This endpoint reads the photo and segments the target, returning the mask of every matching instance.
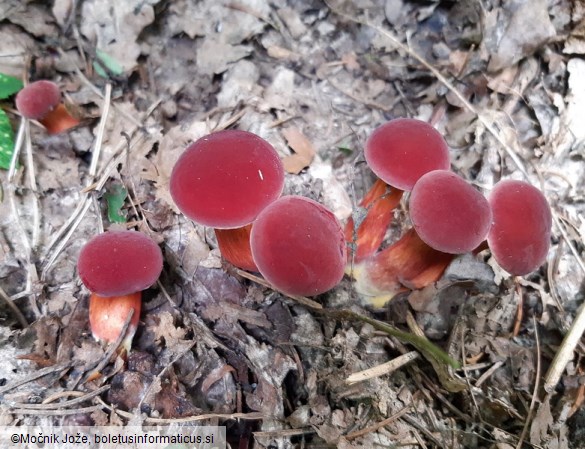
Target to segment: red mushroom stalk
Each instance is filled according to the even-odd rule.
[[[391,188],[383,181],[378,179],[361,201],[359,206],[366,211],[365,217],[356,229],[353,218],[350,217],[345,226],[345,237],[347,242],[354,247],[353,253],[347,256],[354,259],[347,261],[351,264],[358,263],[372,255],[378,250],[383,241],[384,237],[393,217],[392,212],[400,202],[403,195],[403,191],[395,188]]]
[[[402,290],[421,288],[437,280],[456,254],[468,253],[479,246],[486,237],[490,228],[492,216],[489,204],[482,194],[454,173],[444,170],[436,170],[423,175],[413,188],[410,199],[410,215],[414,226],[399,241],[358,264],[354,267],[353,276],[356,281],[356,290],[371,304],[378,308]]]
[[[257,218],[251,231],[251,247],[253,256],[260,273],[278,290],[291,295],[312,296],[324,293],[338,284],[343,277],[347,256],[344,234],[341,225],[331,211],[315,201],[299,196],[284,196],[266,207]]]
[[[245,270],[258,271],[252,258],[249,241],[250,225],[262,210],[281,195],[284,185],[284,170],[278,154],[270,144],[255,134],[238,130],[227,130],[210,134],[196,141],[187,148],[174,166],[170,181],[170,192],[177,206],[185,216],[197,223],[215,228],[219,247],[223,257],[234,265]]]
[[[128,352],[139,320],[141,305],[141,292],[156,282],[162,270],[163,261],[162,252],[156,243],[144,234],[133,231],[108,231],[93,238],[82,248],[77,263],[79,275],[83,283],[91,292],[89,310],[89,319],[92,333],[96,339],[110,343],[117,340],[129,315],[133,310],[133,314],[121,347]]]
[[[57,134],[65,131],[79,124],[78,120],[70,114],[65,106],[61,101],[61,94],[59,88],[55,83],[45,80],[39,80],[26,86],[17,94],[15,102],[17,109],[21,114],[25,118],[39,121],[46,129],[49,134]]]
[[[550,245],[552,218],[550,207],[542,192],[526,182],[513,180],[504,180],[495,185],[488,198],[493,214],[493,224],[487,238],[488,244],[494,258],[501,267],[512,275],[524,275],[532,272],[539,268],[545,261]]]
[[[392,212],[401,200],[403,191],[410,191],[421,176],[433,170],[445,170],[449,168],[449,153],[447,144],[439,132],[427,123],[416,119],[398,118],[376,128],[366,142],[364,156],[370,168],[379,178],[359,205],[366,208],[366,216],[355,232],[353,220],[349,220],[345,228],[346,239],[351,243],[355,243],[354,253],[350,257],[357,263],[374,254],[380,246],[392,218]]]

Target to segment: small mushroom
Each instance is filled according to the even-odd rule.
[[[200,224],[214,228],[220,250],[224,258],[234,265],[247,270],[258,271],[250,253],[249,240],[251,224],[262,210],[281,195],[284,184],[284,171],[280,158],[274,149],[267,141],[252,133],[239,130],[226,130],[207,135],[190,145],[183,153],[174,166],[170,180],[170,193],[177,206],[185,216]]]
[[[16,108],[24,118],[32,120],[38,120],[46,129],[49,134],[57,134],[78,125],[79,121],[70,114],[65,106],[61,101],[61,95],[59,87],[53,82],[46,80],[40,80],[29,84],[19,91],[15,100]]]
[[[259,271],[276,289],[291,295],[313,296],[326,292],[339,283],[343,276],[347,255],[343,231],[341,225],[332,212],[322,205],[310,199],[299,196],[284,196],[270,204],[258,216],[251,231],[251,251]]]
[[[512,180],[502,180],[495,185],[488,198],[493,213],[493,223],[487,238],[489,248],[498,264],[505,270],[511,274],[520,276],[533,272],[544,263],[549,250],[552,224],[552,217],[550,207],[542,192],[530,184],[522,181]]]
[[[156,282],[162,270],[163,262],[162,252],[157,244],[142,232],[129,231],[109,231],[96,236],[86,243],[80,253],[77,264],[79,275],[85,286],[92,292],[90,298],[90,324],[92,333],[96,339],[110,342],[115,341],[121,331],[130,311],[134,311],[123,345],[128,351],[138,323],[141,307],[141,291],[149,287]]]
[[[365,158],[369,166],[378,177],[391,186],[406,191],[412,190],[417,181],[425,174],[434,170],[448,170],[450,166],[448,146],[440,133],[429,124],[420,120],[408,118],[399,118],[390,121],[375,129],[366,142],[364,153]]]
[[[484,196],[461,177],[452,172],[444,170],[436,170],[423,175],[415,185],[411,193],[409,204],[410,218],[417,233],[423,241],[435,250],[451,254],[461,254],[472,251],[484,241],[490,228],[492,216],[489,203]]]

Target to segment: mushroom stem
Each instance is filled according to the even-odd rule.
[[[455,255],[441,252],[434,249],[422,241],[413,228],[406,232],[402,238],[392,245],[355,265],[351,274],[355,281],[355,289],[364,299],[368,303],[375,307],[381,307],[397,294],[403,291],[422,288],[438,280]]]
[[[141,291],[131,294],[120,296],[105,297],[92,293],[89,302],[89,321],[92,334],[96,340],[111,343],[116,341],[119,337],[124,328],[130,312],[134,311],[121,344],[120,349],[128,353],[130,349],[133,337],[136,331],[139,320],[141,308]]]
[[[71,115],[63,103],[59,103],[54,109],[50,111],[38,121],[46,128],[48,134],[52,135],[61,133],[79,124],[79,120]]]
[[[393,217],[392,211],[398,206],[404,191],[390,187],[382,180],[378,179],[364,197],[358,206],[366,210],[366,214],[363,220],[355,228],[353,218],[350,217],[346,224],[344,232],[346,240],[354,249],[353,254],[348,254],[350,259],[348,263],[358,263],[374,254],[379,248],[383,240],[389,225]]]
[[[239,228],[231,229],[214,229],[219,248],[222,255],[228,262],[237,267],[249,271],[258,272],[258,269],[253,259],[250,246],[250,235],[253,224],[250,224]]]

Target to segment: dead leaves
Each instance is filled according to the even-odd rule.
[[[315,156],[315,150],[310,140],[296,127],[289,127],[282,130],[282,134],[285,138],[288,144],[294,152],[294,154],[285,157],[282,162],[286,171],[292,174],[298,174],[305,168],[309,166]]]

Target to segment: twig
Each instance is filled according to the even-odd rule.
[[[163,369],[154,377],[144,392],[140,401],[136,408],[141,411],[143,402],[149,398],[150,394],[156,383],[156,381],[162,379],[162,377],[167,371],[173,365],[188,352],[190,351],[197,342],[193,339],[188,346],[184,350],[177,354],[173,358],[169,363],[165,365]]]
[[[38,188],[36,180],[36,173],[34,165],[33,153],[29,122],[28,120],[24,120],[25,126],[25,150],[27,163],[26,164],[26,168],[29,180],[29,187],[30,187],[33,199],[33,219],[31,236],[31,250],[34,251],[39,243],[40,227],[40,210],[38,194]]]
[[[365,428],[351,433],[346,435],[345,437],[348,441],[356,438],[376,431],[381,428],[386,426],[406,414],[410,409],[412,405],[408,405],[403,408],[389,417],[373,425],[369,426]]]
[[[23,328],[27,328],[29,323],[13,301],[0,286],[0,297],[6,304],[14,314],[17,319]]]
[[[33,410],[51,410],[64,409],[88,400],[105,392],[110,389],[110,385],[104,385],[96,390],[88,393],[79,392],[77,391],[62,392],[58,395],[67,394],[79,394],[80,396],[70,400],[57,403],[48,403],[44,402],[40,404],[12,403],[8,404],[11,409],[18,408]],[[50,399],[56,400],[55,397]]]
[[[503,366],[505,362],[501,360],[499,361],[494,363],[490,369],[489,369],[478,378],[475,384],[475,387],[478,388],[498,369],[502,366]]]
[[[354,373],[347,377],[346,383],[351,384],[357,383],[387,374],[395,371],[403,366],[420,357],[419,353],[415,351],[412,351],[395,358],[394,359],[384,363],[362,371]]]
[[[528,414],[522,431],[515,449],[521,449],[524,439],[528,431],[533,415],[538,395],[538,391],[540,386],[541,366],[541,356],[540,343],[536,319],[533,315],[533,322],[537,352],[536,366],[536,370],[535,383],[530,405]]]
[[[234,420],[238,419],[249,420],[261,420],[271,418],[270,416],[257,412],[251,412],[249,413],[217,414],[207,414],[177,418],[169,418],[171,419],[147,417],[143,419],[143,422],[149,424],[163,424],[184,423],[195,422],[205,420]],[[100,398],[98,396],[97,400],[100,404],[111,412],[115,413],[122,417],[129,419],[135,418],[134,414],[116,408],[108,404]]]
[[[61,371],[70,367],[74,365],[72,361],[55,365],[49,367],[43,368],[29,375],[15,381],[0,388],[0,395],[3,394],[20,386],[26,384],[46,375]]]
[[[29,300],[33,313],[38,317],[41,313],[36,302],[35,285],[38,280],[38,274],[35,266],[32,261],[32,245],[28,238],[28,236],[21,219],[17,206],[15,193],[16,187],[15,183],[16,169],[20,153],[27,134],[28,120],[23,118],[20,123],[18,132],[7,178],[8,183],[7,190],[7,196],[16,225],[21,237],[25,255],[25,259],[27,274],[25,291],[30,291]],[[35,215],[38,216],[38,209]]]
[[[240,269],[236,269],[236,273],[241,276],[252,281],[271,289],[277,291],[285,296],[294,300],[298,302],[303,305],[315,310],[315,309],[319,310],[324,309],[322,305],[316,302],[305,297],[294,295],[289,295],[281,292],[273,286],[267,281],[262,278],[258,277]]]
[[[33,415],[44,416],[54,416],[75,415],[85,413],[90,413],[101,409],[104,407],[101,405],[95,405],[87,407],[78,409],[67,409],[49,410],[25,409],[14,409],[10,411],[13,414]]]
[[[135,311],[134,309],[131,309],[128,314],[125,321],[123,326],[116,340],[108,345],[107,350],[101,360],[91,372],[88,377],[91,377],[95,373],[99,373],[109,362],[114,353],[118,350],[122,342],[126,337],[127,331]]]
[[[566,366],[572,357],[575,349],[579,343],[585,331],[585,303],[578,309],[571,327],[562,342],[554,357],[545,377],[544,388],[547,393],[551,393],[555,389]],[[567,243],[581,270],[585,273],[585,265],[576,249],[572,243],[557,214],[552,213],[553,221]]]
[[[103,138],[109,112],[111,99],[112,85],[108,83],[105,88],[104,100],[102,108],[100,120],[95,140],[95,144],[92,153],[91,164],[89,170],[89,175],[92,180],[95,178],[100,155],[103,142]]]

